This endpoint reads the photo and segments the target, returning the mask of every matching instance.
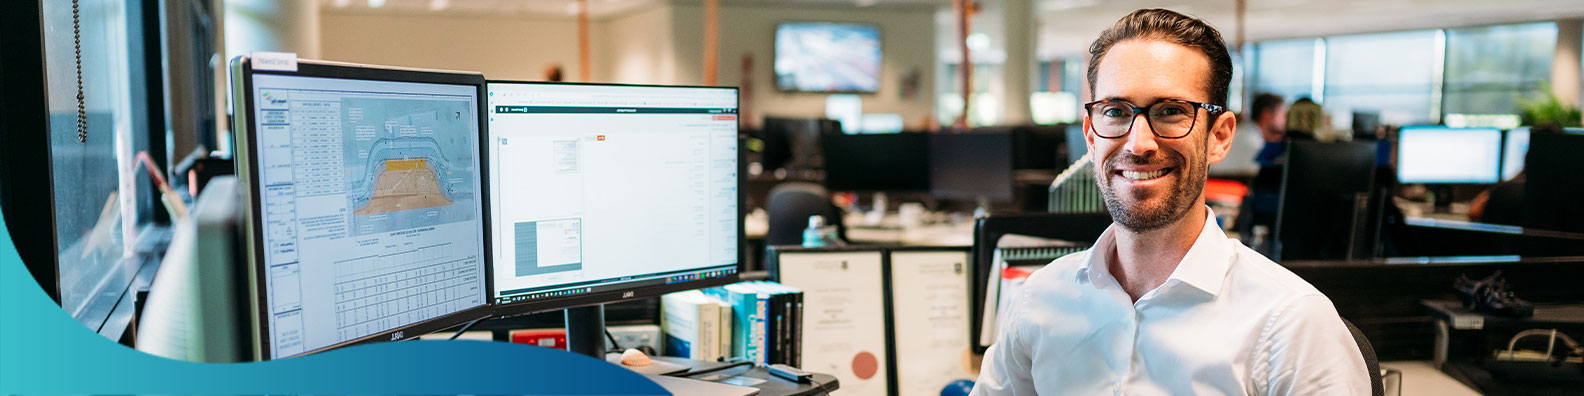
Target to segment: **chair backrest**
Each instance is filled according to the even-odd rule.
[[[797,245],[802,243],[802,231],[807,227],[809,215],[824,215],[828,224],[841,224],[841,218],[838,210],[830,202],[825,188],[817,184],[802,182],[788,182],[779,184],[772,189],[765,206],[769,216],[765,242],[767,246],[784,245]]]
[[[1351,333],[1359,348],[1367,367],[1372,389],[1372,395],[1377,396],[1384,396],[1384,386],[1377,356],[1371,344],[1365,335],[1355,326],[1350,322],[1345,319],[1342,320]]]

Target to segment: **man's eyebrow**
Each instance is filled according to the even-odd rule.
[[[1104,101],[1119,100],[1142,106],[1154,104],[1164,100],[1170,99],[1192,101],[1197,101],[1199,100],[1190,99],[1186,96],[1161,95],[1163,96],[1147,98],[1153,100],[1143,101],[1137,101],[1129,98],[1118,96],[1109,96],[1099,100],[1106,100]],[[1208,101],[1199,101],[1203,103]]]

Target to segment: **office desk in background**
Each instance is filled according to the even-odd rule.
[[[909,228],[874,228],[849,226],[847,230],[848,240],[855,244],[869,244],[919,246],[972,246],[973,222],[968,222],[933,224]]]

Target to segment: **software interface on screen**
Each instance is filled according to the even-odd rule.
[[[482,210],[479,189],[477,86],[389,82],[259,74],[253,78],[262,224],[264,243],[268,351],[272,357],[284,357],[318,349],[486,304]]]
[[[1500,175],[1501,141],[1501,131],[1496,129],[1403,128],[1399,134],[1397,167],[1399,180],[1404,183],[1496,183]]]
[[[491,228],[497,242],[493,245],[496,302],[508,303],[729,275],[738,261],[737,100],[735,89],[542,84],[489,83],[489,135]]]
[[[1513,179],[1523,170],[1529,142],[1530,128],[1525,127],[1513,129],[1507,132],[1504,147],[1502,171],[1502,180],[1505,181]]]

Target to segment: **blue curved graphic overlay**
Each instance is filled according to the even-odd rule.
[[[470,341],[415,341],[358,346],[302,357],[263,362],[231,364],[203,364],[164,359],[126,348],[94,333],[67,315],[42,292],[23,265],[10,238],[0,238],[0,394],[279,394],[302,393],[335,394],[468,394],[667,395],[663,389],[636,373],[595,359],[552,349],[506,343]]]

